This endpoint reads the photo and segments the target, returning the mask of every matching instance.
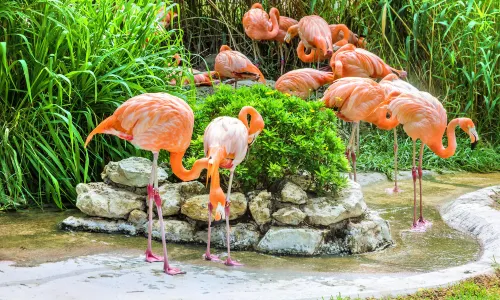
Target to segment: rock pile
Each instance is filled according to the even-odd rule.
[[[375,212],[368,210],[359,184],[351,181],[338,197],[313,197],[306,192],[311,184],[307,177],[297,175],[288,179],[279,192],[256,191],[245,194],[235,192],[231,194],[231,229],[230,242],[233,250],[255,250],[266,253],[290,255],[354,254],[383,249],[393,243],[388,222],[379,217]],[[117,162],[111,162],[106,166],[102,175],[104,182],[80,184],[76,187],[77,195],[76,206],[89,217],[81,218],[69,217],[61,223],[63,229],[138,235],[147,235],[147,213],[146,188],[152,164],[148,159],[134,157]],[[207,243],[207,215],[208,193],[203,184],[197,181],[178,183],[167,182],[167,174],[164,169],[159,168],[159,178],[162,184],[159,188],[165,220],[165,232],[167,241],[178,243]],[[225,222],[213,226],[211,234],[212,246],[222,248],[226,248],[225,229]],[[159,222],[155,221],[153,225],[153,238],[160,240]]]

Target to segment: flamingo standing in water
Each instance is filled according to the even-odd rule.
[[[183,181],[193,180],[199,177],[202,170],[208,167],[208,159],[204,158],[196,161],[191,170],[186,170],[182,164],[182,159],[191,141],[194,123],[194,114],[188,104],[181,99],[166,93],[148,93],[131,98],[118,107],[112,115],[100,123],[88,136],[85,143],[85,148],[95,134],[102,133],[115,135],[122,139],[129,141],[136,146],[153,153],[153,162],[150,180],[147,187],[149,212],[148,233],[148,243],[146,253],[146,261],[150,262],[163,261],[165,274],[174,275],[184,273],[180,269],[169,267],[162,213],[162,202],[160,198],[158,187],[157,166],[159,151],[163,149],[170,152],[170,160],[173,173]],[[153,199],[157,208],[163,248],[163,258],[152,254],[151,236],[152,228],[152,213]]]
[[[252,5],[250,10],[245,13],[242,19],[244,30],[247,36],[249,36],[252,40],[253,50],[256,63],[258,60],[257,54],[258,48],[255,41],[264,40],[270,40],[276,37],[279,31],[279,11],[273,7],[268,14],[264,11],[262,6],[259,2]]]
[[[351,158],[354,177],[354,181],[356,181],[356,165],[355,142],[355,134],[359,125],[359,121],[365,121],[385,100],[385,95],[383,90],[378,83],[368,78],[354,77],[346,77],[333,82],[325,92],[322,100],[327,108],[331,108],[335,111],[337,116],[342,120],[353,123],[353,125],[349,141],[346,151],[346,155],[347,159]],[[392,116],[391,119],[386,121],[387,123],[392,122],[396,127],[397,121]]]
[[[301,19],[298,24],[289,27],[284,40],[288,43],[298,34],[302,42],[306,49],[312,49],[314,48],[322,52],[323,56],[327,56],[332,55],[333,51],[332,38],[332,33],[328,24],[324,19],[315,15],[310,16],[306,16]]]
[[[264,127],[264,122],[261,116],[253,107],[245,106],[240,111],[238,119],[224,116],[214,119],[207,127],[204,134],[204,148],[205,154],[208,158],[207,181],[211,178],[210,189],[210,201],[208,205],[208,232],[207,249],[204,256],[206,260],[219,261],[217,256],[210,254],[210,244],[212,212],[215,207],[215,220],[218,221],[222,218],[226,218],[227,248],[228,257],[225,264],[229,266],[240,266],[241,264],[232,260],[230,256],[230,229],[229,225],[230,205],[230,197],[231,189],[235,168],[243,161],[248,150],[248,145],[254,142]],[[227,169],[230,169],[230,176],[226,198],[220,186],[219,171],[219,167]],[[250,116],[250,125],[248,125],[247,116]]]
[[[260,70],[244,55],[237,51],[232,50],[228,45],[221,46],[219,54],[215,57],[215,70],[221,78],[232,78],[235,82],[235,89],[238,80],[242,80],[246,79],[257,80],[260,82],[265,83],[266,82],[264,77]]]
[[[336,51],[332,56],[330,61],[330,65],[337,78],[348,77],[382,78],[389,74],[396,73],[401,78],[406,78],[407,74],[405,70],[397,70],[388,65],[380,58],[376,55],[364,49],[358,48],[351,44],[346,44]]]
[[[276,90],[305,99],[309,97],[312,91],[315,91],[324,85],[332,83],[335,79],[335,75],[331,72],[326,72],[310,68],[305,68],[303,69],[299,69],[288,72],[277,79],[275,86]]]
[[[422,163],[424,146],[426,145],[437,155],[442,158],[448,158],[454,155],[457,146],[455,132],[455,128],[458,126],[469,135],[472,148],[474,148],[479,138],[472,120],[468,118],[457,118],[450,121],[448,125],[446,111],[441,103],[434,97],[428,93],[424,92],[417,93],[405,93],[401,94],[392,100],[388,106],[389,110],[399,123],[403,124],[403,130],[413,139],[413,152],[412,175],[414,186],[414,205],[413,230],[424,230],[432,224],[423,218],[422,195]],[[416,158],[416,142],[419,138],[421,141],[418,170],[420,203],[420,215],[418,221],[416,217],[416,181],[417,177]],[[445,130],[448,141],[448,148],[444,147],[442,140]]]

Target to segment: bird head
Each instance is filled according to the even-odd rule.
[[[479,141],[479,137],[477,132],[475,128],[475,125],[471,119],[467,118],[460,118],[459,121],[459,125],[462,130],[469,135],[471,142],[471,147],[473,150],[476,146],[478,141]]]
[[[223,218],[225,217],[225,209],[226,201],[224,193],[220,187],[221,186],[216,186],[218,187],[211,187],[209,196],[209,200],[213,207],[215,207],[215,218],[214,216],[215,221],[219,221]]]

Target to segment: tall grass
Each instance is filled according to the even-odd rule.
[[[299,19],[306,14],[319,14],[330,23],[344,23],[354,32],[367,35],[368,49],[377,54],[396,68],[403,68],[408,71],[410,82],[422,90],[430,92],[440,99],[448,111],[450,117],[467,116],[476,121],[482,137],[497,143],[500,126],[500,45],[498,21],[500,14],[497,0],[469,0],[465,1],[427,0],[370,0],[362,1],[340,0],[336,1],[324,0],[291,0],[279,1],[267,0],[262,2],[267,11],[274,5],[284,15]],[[216,53],[221,44],[227,43],[253,58],[250,38],[245,36],[241,23],[242,17],[254,1],[230,0],[214,1],[180,0],[180,6],[185,15],[182,26],[185,31],[185,46],[204,57],[211,53]],[[278,77],[279,63],[276,43],[267,42],[258,44],[264,60],[260,65],[268,79]],[[290,61],[286,68],[291,69],[303,66],[296,60],[295,43],[288,51]],[[201,58],[197,58],[194,63],[201,63]]]
[[[75,184],[97,178],[105,162],[136,154],[137,150],[130,145],[115,138],[97,137],[86,151],[83,147],[83,140],[93,127],[126,99],[144,92],[165,91],[168,80],[184,70],[174,65],[172,57],[175,53],[184,54],[180,30],[174,27],[169,30],[158,30],[155,15],[161,7],[178,10],[178,6],[164,2],[112,0],[35,0],[31,1],[1,1],[0,7],[0,209],[10,208],[28,201],[42,205],[54,202],[61,209],[65,202],[75,200]]]

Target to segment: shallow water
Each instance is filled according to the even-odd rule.
[[[334,272],[343,273],[350,272],[359,273],[418,272],[428,271],[465,264],[476,259],[480,253],[480,245],[471,237],[460,233],[446,226],[441,219],[437,210],[440,205],[470,191],[500,183],[500,174],[462,174],[442,175],[432,178],[425,178],[423,182],[424,216],[433,222],[433,226],[425,233],[417,233],[408,231],[412,222],[413,184],[411,180],[401,182],[404,193],[397,195],[385,195],[384,188],[392,186],[389,182],[377,183],[363,188],[366,201],[369,207],[380,212],[382,216],[390,222],[393,236],[396,242],[395,246],[379,252],[344,257],[330,256],[306,258],[300,257],[280,257],[245,251],[234,251],[233,257],[245,263],[244,269],[249,270],[255,269],[303,272]],[[59,230],[57,224],[70,215],[82,215],[77,210],[70,210],[62,212],[33,210],[14,213],[0,213],[0,260],[14,261],[20,266],[31,266],[50,261],[58,261],[77,256],[114,252],[125,254],[139,255],[145,250],[146,238],[81,232],[67,232]],[[183,245],[169,244],[168,249],[171,259],[198,265],[209,265],[200,258],[205,249],[204,245]],[[155,242],[153,247],[156,253],[161,253],[161,243]],[[218,254],[223,255],[225,251],[215,250]]]

